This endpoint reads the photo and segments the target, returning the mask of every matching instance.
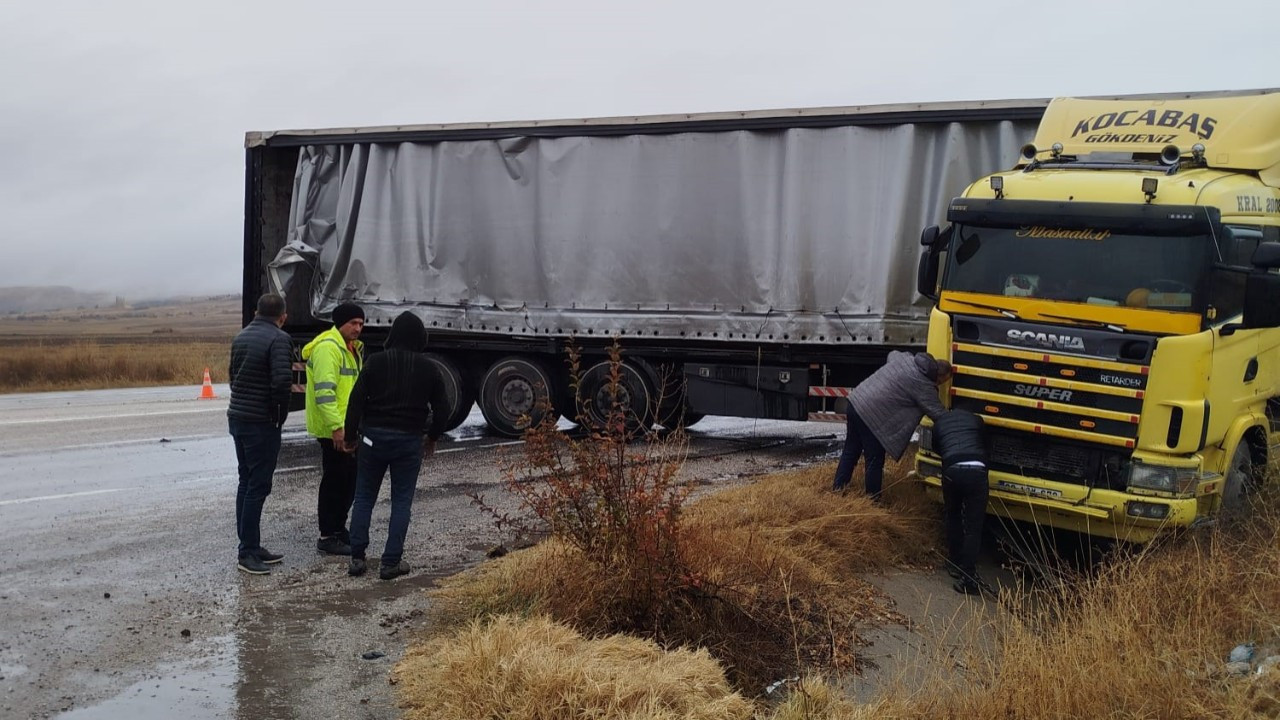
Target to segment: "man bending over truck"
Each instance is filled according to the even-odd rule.
[[[883,470],[886,454],[900,459],[925,413],[935,420],[945,411],[939,399],[937,386],[949,380],[953,368],[946,360],[937,360],[929,353],[889,352],[886,364],[861,383],[850,393],[846,413],[847,434],[833,484],[833,491],[844,492],[859,458],[865,454],[865,492],[874,501],[879,502],[882,488]]]

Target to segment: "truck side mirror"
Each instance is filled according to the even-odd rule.
[[[1246,282],[1242,324],[1244,329],[1280,327],[1280,275],[1261,270],[1251,272]],[[1280,250],[1280,243],[1271,243],[1258,246],[1260,251],[1269,244]],[[1280,265],[1280,252],[1276,252],[1274,255],[1276,263]],[[1255,252],[1254,257],[1257,258],[1259,253]]]
[[[936,301],[938,297],[937,289],[940,273],[940,258],[942,253],[947,250],[951,236],[951,227],[942,232],[937,226],[929,226],[922,232],[921,243],[925,250],[920,257],[917,276],[917,289],[920,295]]]

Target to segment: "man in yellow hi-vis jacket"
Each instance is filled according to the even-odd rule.
[[[322,476],[319,487],[317,511],[320,537],[316,544],[319,552],[335,555],[351,555],[347,522],[354,496],[356,472],[355,455],[345,451],[344,428],[348,399],[360,371],[363,359],[363,344],[358,339],[364,324],[364,311],[352,302],[337,305],[332,314],[334,327],[320,334],[303,348],[302,355],[307,367],[306,408],[307,429],[318,441],[322,450]]]

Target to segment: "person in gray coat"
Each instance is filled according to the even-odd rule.
[[[857,386],[849,395],[846,417],[847,434],[832,489],[841,493],[846,489],[858,461],[865,454],[865,492],[873,501],[880,501],[886,453],[900,459],[925,413],[936,420],[945,410],[939,399],[937,387],[949,379],[953,371],[951,365],[928,354],[894,351],[889,353],[886,364]]]
[[[281,329],[287,318],[285,301],[280,295],[268,293],[259,298],[254,319],[232,341],[229,366],[231,396],[227,412],[229,432],[233,438],[237,461],[238,484],[235,504],[238,545],[238,568],[243,572],[260,575],[269,573],[268,565],[280,563],[284,556],[265,549],[260,542],[260,524],[265,501],[271,491],[281,443],[282,427],[288,415],[292,383],[292,346],[290,336]]]

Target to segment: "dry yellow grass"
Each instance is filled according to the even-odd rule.
[[[1015,611],[1002,614],[994,629],[998,640],[985,651],[977,642],[960,653],[938,677],[912,687],[900,685],[871,704],[855,704],[816,678],[807,682],[772,716],[772,720],[851,720],[863,718],[990,717],[1054,720],[1073,718],[1280,718],[1280,668],[1244,677],[1229,677],[1223,668],[1227,654],[1237,643],[1257,642],[1262,653],[1280,653],[1280,505],[1271,497],[1248,523],[1199,536],[1189,536],[1109,566],[1093,578],[1079,578],[1065,593],[1018,604],[1004,598]]]
[[[831,467],[822,467],[764,477],[749,485],[720,492],[690,506],[682,521],[683,566],[688,568],[690,588],[665,631],[667,642],[707,648],[727,667],[734,685],[755,692],[789,668],[810,664],[847,669],[855,666],[856,625],[870,618],[894,618],[877,590],[857,576],[859,572],[927,560],[933,544],[932,506],[914,501],[913,487],[900,482],[890,494],[890,508],[875,506],[860,494],[838,495],[829,492]],[[625,594],[618,575],[592,564],[573,548],[552,539],[448,581],[435,595],[435,624],[444,628],[488,615],[506,613],[545,614],[591,635],[612,632],[620,626],[615,599]],[[901,479],[906,463],[889,469],[889,478]]]
[[[571,629],[542,616],[524,619],[499,615],[487,620],[476,620],[455,633],[410,649],[395,669],[393,680],[400,685],[406,719],[415,720],[450,720],[492,718],[512,720],[749,720],[754,706],[730,689],[718,664],[704,650],[665,651],[652,642],[621,636],[587,639]]]
[[[95,389],[160,385],[200,385],[204,368],[209,367],[213,382],[225,382],[231,340],[240,327],[240,296],[221,297],[169,302],[145,307],[107,307],[0,315],[0,392],[28,392],[54,390]]]
[[[93,341],[57,342],[34,340],[7,345],[0,352],[0,392],[29,392],[53,390],[93,389],[182,384],[200,385],[205,367],[209,368],[213,382],[225,382],[229,357],[229,338],[227,342],[155,341],[105,344]]]
[[[1020,718],[1054,720],[1073,718],[1280,718],[1280,670],[1234,678],[1223,670],[1227,653],[1238,643],[1255,642],[1263,653],[1280,653],[1280,498],[1273,494],[1259,499],[1254,516],[1241,523],[1175,539],[1109,565],[1057,591],[1002,596],[1005,612],[974,614],[972,627],[958,628],[961,646],[935,647],[937,675],[889,685],[879,697],[863,703],[842,695],[839,682],[811,674],[777,706],[757,708],[755,717],[773,720],[861,720],[873,718]],[[855,572],[929,559],[931,505],[919,505],[914,490],[902,483],[892,490],[890,512],[867,506],[863,498],[822,495],[830,468],[767,478],[748,487],[719,494],[692,507],[685,521],[706,530],[704,572],[752,600],[745,607],[803,609],[802,597],[827,598],[824,609],[858,607],[871,616],[884,610],[871,595],[860,595]],[[574,564],[563,547],[548,542],[527,552],[516,553],[452,584],[438,599],[455,610],[454,620],[508,610],[535,614],[549,610],[573,623],[592,614],[599,593],[607,593],[608,577]],[[743,650],[707,624],[703,639],[713,654]],[[800,657],[798,665],[836,678],[846,670],[819,656]],[[406,686],[404,696],[417,707],[427,701],[429,685]],[[558,717],[672,717],[668,715],[576,715],[566,706]],[[815,623],[793,615],[790,627],[813,630]],[[828,595],[836,591],[857,599],[842,607]],[[806,639],[797,633],[783,643],[803,651]],[[429,716],[443,718],[483,717],[475,712]],[[400,676],[406,684],[415,670],[405,665]],[[437,639],[433,653],[455,644]],[[831,638],[851,629],[833,624]],[[905,516],[888,524],[880,514]],[[765,635],[778,628],[762,621]],[[757,637],[757,649],[771,646]]]

